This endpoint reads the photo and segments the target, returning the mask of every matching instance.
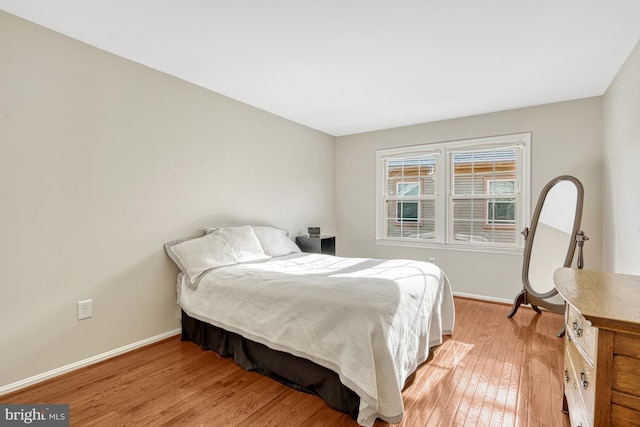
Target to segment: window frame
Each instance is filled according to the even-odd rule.
[[[466,150],[488,150],[515,146],[522,147],[517,151],[515,176],[516,184],[516,218],[515,225],[492,225],[496,229],[508,229],[521,230],[529,223],[531,202],[531,132],[514,134],[443,142],[439,142],[410,146],[380,149],[376,150],[376,227],[375,242],[379,245],[401,246],[474,251],[494,253],[522,253],[524,246],[524,237],[516,231],[515,242],[511,244],[455,241],[453,237],[453,200],[456,196],[453,192],[452,154]],[[386,210],[389,199],[387,195],[387,162],[396,159],[416,158],[423,156],[432,156],[436,159],[434,167],[435,193],[432,197],[421,196],[420,200],[429,199],[435,202],[435,222],[433,238],[392,237],[386,236],[388,214]],[[506,175],[496,179],[507,179]],[[406,222],[405,225],[417,224]]]

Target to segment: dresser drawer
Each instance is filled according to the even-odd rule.
[[[569,358],[575,373],[571,380],[575,381],[576,387],[579,391],[580,396],[588,413],[593,415],[595,406],[595,384],[596,386],[595,370],[592,364],[584,358],[567,334],[565,342],[565,355]]]
[[[579,381],[579,377],[576,375],[576,371],[571,358],[571,354],[566,347],[564,364],[565,368],[565,374],[564,393],[567,400],[571,424],[574,427],[578,426],[585,427],[593,425],[593,412],[589,412],[584,402]],[[565,341],[566,346],[571,345],[571,342]]]
[[[592,327],[590,323],[577,311],[568,304],[566,312],[566,319],[567,323],[566,328],[576,346],[580,348],[587,356],[591,363],[595,363],[597,340],[597,329]]]

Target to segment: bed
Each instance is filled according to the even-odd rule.
[[[332,407],[352,415],[360,425],[371,426],[378,417],[390,423],[400,422],[404,411],[401,392],[406,381],[420,364],[427,360],[431,348],[442,343],[442,336],[453,333],[454,309],[450,285],[444,273],[436,265],[419,261],[337,257],[328,255],[302,253],[284,231],[269,227],[242,226],[211,229],[202,237],[171,242],[165,245],[168,254],[180,269],[177,280],[178,303],[183,313],[183,338],[224,355],[232,355],[241,366],[259,371],[296,388],[319,395]]]

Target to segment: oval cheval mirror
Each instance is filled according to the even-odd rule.
[[[525,244],[522,274],[523,289],[515,298],[512,309],[507,318],[513,317],[522,303],[530,305],[537,313],[541,313],[539,307],[558,313],[564,313],[565,305],[551,300],[557,293],[553,280],[553,274],[558,267],[571,267],[576,246],[578,246],[577,268],[583,268],[583,258],[582,249],[584,242],[588,239],[580,229],[584,195],[583,187],[580,181],[572,176],[564,175],[551,180],[542,190],[535,209],[530,227],[524,229]],[[560,338],[565,333],[564,328],[557,333]]]

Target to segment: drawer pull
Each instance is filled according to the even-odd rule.
[[[565,374],[565,379],[566,383],[569,383],[570,379],[568,370],[566,368],[564,372]]]
[[[581,382],[583,389],[587,389],[587,388],[589,384],[588,379],[587,381],[586,375],[584,371],[581,371],[580,376],[581,378]]]
[[[573,322],[573,329],[577,336],[580,337],[582,334],[583,329],[582,328],[580,324],[579,324],[577,320],[576,320],[574,321]]]

